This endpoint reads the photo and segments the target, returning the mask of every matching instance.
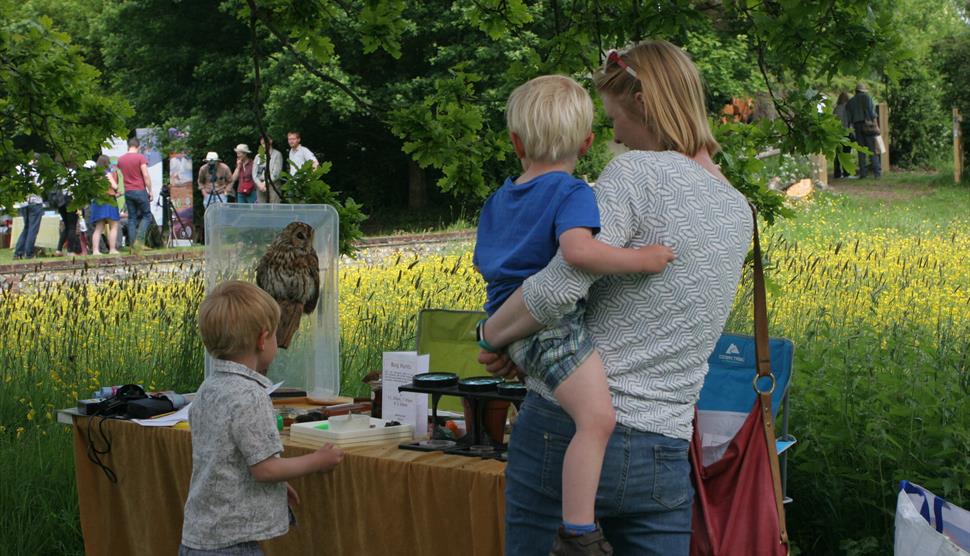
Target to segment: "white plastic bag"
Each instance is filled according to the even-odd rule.
[[[882,155],[886,153],[886,146],[884,141],[881,135],[877,135],[874,140],[875,142],[875,154]]]
[[[905,481],[901,481],[895,519],[895,535],[894,552],[895,556],[970,556],[970,512],[948,503],[922,487]]]

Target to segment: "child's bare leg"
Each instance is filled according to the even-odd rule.
[[[109,250],[112,254],[117,252],[116,248],[118,231],[118,221],[109,221],[109,231],[108,236]]]
[[[554,391],[554,396],[576,425],[576,432],[566,450],[563,465],[563,521],[572,524],[592,524],[594,520],[595,499],[606,447],[615,425],[615,415],[602,362],[596,351]]]
[[[104,225],[102,221],[98,221],[95,225],[94,232],[92,236],[92,254],[100,254],[100,239],[102,230]]]

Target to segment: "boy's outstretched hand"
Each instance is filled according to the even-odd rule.
[[[676,259],[674,252],[669,247],[658,244],[651,244],[636,249],[638,257],[640,258],[642,266],[642,272],[652,274],[662,272],[670,262]]]
[[[343,461],[344,453],[340,448],[336,447],[332,444],[328,443],[312,454],[318,465],[317,472],[326,472],[331,470]]]

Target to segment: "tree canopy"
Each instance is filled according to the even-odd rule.
[[[85,62],[79,50],[65,33],[55,30],[49,17],[23,17],[11,0],[0,0],[0,135],[0,196],[0,205],[7,211],[30,194],[40,194],[68,177],[64,165],[80,163],[96,154],[107,137],[124,132],[126,120],[132,115],[131,107],[121,97],[103,93],[98,70]],[[93,197],[100,192],[94,180],[82,180],[78,185],[78,196]]]
[[[716,125],[716,133],[725,150],[717,159],[732,182],[772,217],[780,208],[780,199],[766,189],[757,153],[774,146],[786,153],[830,153],[846,141],[837,120],[817,109],[829,93],[861,79],[889,89],[928,56],[940,39],[966,30],[966,7],[954,0],[933,0],[935,9],[922,9],[919,1],[872,0],[726,2],[686,0],[652,3],[635,0],[497,0],[405,2],[401,0],[198,0],[174,3],[161,0],[89,1],[27,0],[27,10],[49,16],[74,34],[86,60],[102,69],[101,85],[125,97],[135,109],[133,117],[123,106],[111,115],[124,117],[130,127],[160,126],[190,130],[188,146],[197,159],[212,149],[227,157],[236,143],[257,144],[260,133],[268,133],[282,149],[286,131],[301,130],[303,143],[332,164],[326,181],[369,206],[420,207],[423,202],[478,200],[519,169],[504,130],[504,103],[512,88],[544,72],[570,74],[587,83],[607,50],[648,38],[665,38],[683,47],[695,59],[706,82],[711,112],[731,97],[761,93],[775,103],[778,119],[761,121],[756,126]],[[603,119],[597,121],[598,143],[578,170],[594,178],[609,157],[604,148],[611,136]],[[919,142],[924,131],[907,132]],[[925,24],[931,31],[913,30]]]

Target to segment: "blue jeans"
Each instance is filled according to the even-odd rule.
[[[257,188],[254,187],[250,193],[246,194],[241,193],[237,192],[236,199],[236,203],[247,204],[253,204],[257,203]]]
[[[856,122],[854,125],[856,140],[859,144],[869,149],[874,154],[868,155],[871,165],[873,174],[877,178],[881,177],[881,155],[877,154],[875,136],[869,136],[863,133],[863,122]],[[859,161],[857,175],[860,178],[866,178],[868,173],[867,160],[867,155],[861,152],[858,155]]]
[[[690,546],[692,502],[694,493],[691,483],[687,441],[639,431],[617,424],[607,446],[596,502],[596,516],[606,537],[618,555],[688,555]],[[555,404],[530,393],[524,403],[511,435],[506,472],[506,556],[548,555],[561,520],[562,464],[566,448],[575,431],[571,418]]]
[[[178,555],[181,556],[261,556],[264,554],[258,542],[250,541],[218,549],[208,550],[190,548],[180,543]]]
[[[44,205],[42,204],[29,204],[23,207],[18,210],[19,214],[23,219],[23,227],[16,243],[14,257],[31,258],[34,256],[34,249],[36,240],[44,213]]]
[[[128,238],[132,245],[137,240],[143,240],[149,226],[149,219],[152,218],[148,193],[144,190],[138,190],[134,191],[126,191],[124,195],[126,207],[128,214],[127,226],[128,230]]]

